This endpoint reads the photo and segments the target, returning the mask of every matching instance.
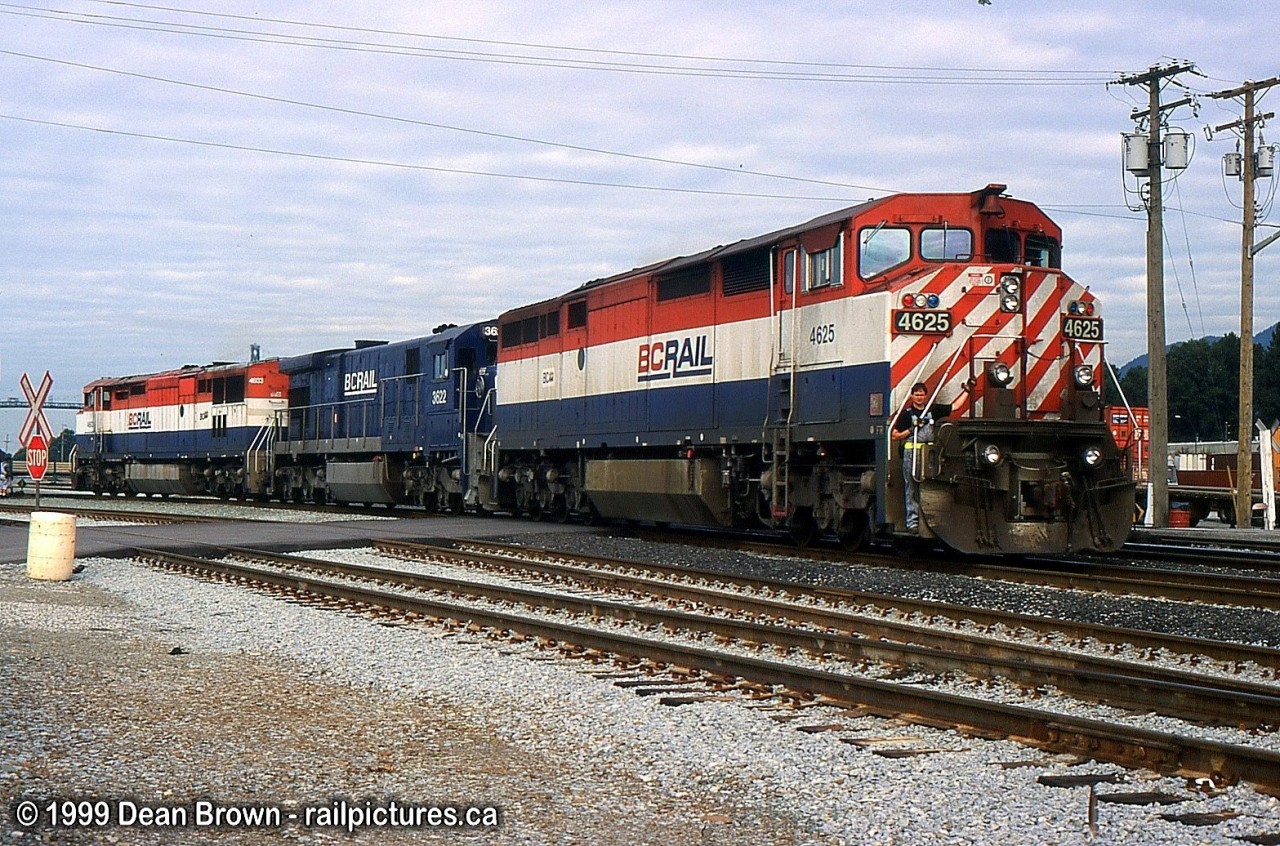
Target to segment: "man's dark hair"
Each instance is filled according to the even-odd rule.
[[[914,393],[918,390],[928,392],[928,386],[923,382],[916,382],[911,388],[910,393]]]

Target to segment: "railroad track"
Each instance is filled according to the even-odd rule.
[[[51,505],[40,510],[74,515],[78,518],[107,521],[121,521],[151,524],[218,522],[230,519],[214,517],[117,509],[100,509]],[[0,504],[0,513],[29,515],[35,510],[33,506],[6,504]],[[19,521],[9,520],[10,524],[19,522],[26,524],[27,520]]]
[[[677,580],[725,584],[769,594],[804,595],[834,606],[869,607],[884,610],[892,609],[915,618],[927,620],[948,619],[956,621],[968,620],[980,629],[1035,632],[1040,638],[1079,643],[1090,641],[1117,645],[1124,644],[1149,654],[1168,653],[1190,656],[1197,663],[1212,659],[1224,673],[1238,673],[1248,662],[1270,669],[1273,678],[1280,679],[1280,649],[1055,618],[936,601],[785,581],[769,581],[757,576],[742,576],[715,569],[618,560],[556,552],[555,558],[575,565]],[[480,553],[527,555],[528,548],[473,540],[455,540],[448,543]],[[378,540],[374,545],[386,551],[402,548],[412,551],[414,544]],[[777,549],[766,549],[767,553],[777,555]]]
[[[707,678],[724,688],[746,687],[762,695],[824,700],[866,713],[955,728],[970,735],[1013,738],[1038,746],[1169,772],[1249,781],[1280,796],[1280,753],[1014,705],[1007,705],[864,676],[846,669],[831,670],[799,657],[799,653],[844,661],[880,661],[924,667],[961,663],[991,672],[1007,669],[1017,661],[942,654],[941,649],[906,644],[894,645],[793,620],[811,610],[793,604],[771,622],[760,600],[741,603],[737,613],[753,615],[754,620],[732,619],[681,609],[660,608],[510,585],[492,585],[237,550],[234,557],[258,561],[211,561],[139,549],[140,558],[164,567],[250,583],[293,594],[324,597],[351,607],[374,608],[411,619],[452,620],[476,632],[485,630],[505,638],[535,638],[571,653],[620,662],[678,666],[690,678]],[[1116,694],[1151,702],[1155,690],[1183,703],[1169,707],[1208,718],[1250,723],[1280,709],[1280,689],[1183,678],[1179,681],[1112,673]],[[1086,683],[1103,692],[1106,674],[1094,669],[1075,674],[1060,665],[1042,667],[1043,678],[1095,677]],[[657,629],[702,633],[702,642],[676,642],[650,634]],[[788,660],[759,657],[765,651],[782,652]],[[687,591],[683,597],[664,596],[668,601],[691,602]],[[1233,700],[1257,709],[1247,716]],[[704,646],[706,639],[726,644],[718,649]],[[753,644],[756,654],[745,654],[741,644]],[[1022,684],[1037,683],[1024,674]]]
[[[1023,558],[1017,566],[943,555],[909,558],[887,553],[857,552],[856,563],[890,569],[926,571],[1020,584],[1175,601],[1193,601],[1225,605],[1242,605],[1280,611],[1280,578],[1220,573],[1222,557],[1217,550],[1203,550],[1192,560],[1188,551],[1183,559],[1213,563],[1215,570],[1180,570],[1088,560],[1056,558]],[[851,554],[840,550],[816,548],[787,548],[775,543],[748,541],[711,534],[697,533],[680,537],[679,543],[839,564],[850,564]],[[1256,558],[1243,551],[1235,551],[1232,560],[1242,567],[1251,566],[1244,562],[1273,560],[1265,552]],[[672,536],[633,530],[633,536],[671,543]]]
[[[1125,545],[1122,554],[1127,557],[1164,561],[1177,561],[1216,568],[1228,567],[1280,573],[1280,550],[1234,547],[1193,545],[1166,542],[1156,543],[1130,542]]]
[[[361,517],[393,515],[397,518],[425,519],[435,515],[420,509],[395,509],[367,506],[348,506],[246,501],[212,498],[172,497],[159,500],[137,497],[123,499],[107,498],[103,500],[81,496],[46,496],[41,510],[74,514],[85,519],[106,520],[127,520],[133,522],[166,523],[234,521],[240,519],[258,519],[266,523],[275,518],[218,516],[184,513],[181,509],[190,506],[189,512],[209,506],[226,509],[244,508],[246,514],[297,513],[333,516],[349,515]],[[35,510],[34,503],[28,502],[0,504],[0,513],[28,514]],[[127,503],[134,506],[130,508],[79,506],[79,502]]]
[[[681,611],[655,610],[645,622],[688,631],[709,632],[719,637],[833,655],[850,662],[877,662],[929,673],[963,672],[975,678],[1003,678],[1028,688],[1054,687],[1081,698],[1141,711],[1151,711],[1190,720],[1254,727],[1280,724],[1280,686],[1259,684],[1122,660],[1063,651],[1003,638],[946,631],[841,609],[778,600],[663,579],[601,572],[600,565],[628,568],[628,563],[584,558],[585,567],[529,559],[527,550],[495,551],[464,541],[455,549],[397,542],[378,542],[383,551],[416,559],[428,559],[465,567],[480,563],[489,569],[511,574],[533,574],[560,587],[573,584],[580,588],[679,604]],[[612,617],[632,617],[632,607],[594,602],[556,606],[581,613],[607,610]],[[449,585],[450,590],[466,589],[464,585]],[[732,613],[731,621],[718,615]]]

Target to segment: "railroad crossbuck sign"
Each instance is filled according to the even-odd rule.
[[[46,472],[48,464],[48,444],[45,438],[41,433],[37,432],[31,438],[27,446],[26,453],[27,470],[30,477],[37,482],[42,480]]]
[[[33,390],[28,376],[24,373],[20,380],[20,386],[29,403],[30,409],[21,427],[18,440],[30,450],[32,435],[39,434],[43,436],[46,451],[54,436],[50,425],[42,410],[42,405],[48,395],[52,385],[50,374],[46,371],[42,379],[38,390]]]

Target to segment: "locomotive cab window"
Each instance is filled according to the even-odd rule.
[[[817,252],[806,254],[805,268],[806,274],[806,289],[811,290],[842,285],[842,272],[843,234],[831,248]]]
[[[1057,240],[1043,233],[1036,232],[1028,235],[1026,239],[1026,263],[1031,266],[1056,268],[1061,266],[1061,246]]]
[[[909,260],[911,256],[911,231],[904,228],[892,228],[880,225],[872,227],[865,227],[859,231],[858,240],[859,251],[858,260],[859,276],[863,279],[868,279]]]
[[[476,353],[473,348],[465,347],[458,350],[456,363],[458,368],[464,371],[464,378],[469,375],[474,373],[476,366]]]
[[[984,244],[984,253],[987,259],[994,263],[1021,263],[1021,240],[1018,233],[1007,229],[990,229],[985,233]]]
[[[448,377],[449,370],[448,365],[448,356],[447,351],[434,354],[433,359],[433,379],[439,381]]]
[[[243,402],[245,398],[245,380],[243,376],[233,376],[213,379],[213,404],[237,403]]]
[[[585,299],[571,302],[567,304],[567,314],[568,328],[572,329],[585,327],[587,323],[587,302]]]
[[[973,233],[967,229],[925,228],[920,234],[920,254],[923,259],[931,261],[958,261],[971,259],[973,249]]]

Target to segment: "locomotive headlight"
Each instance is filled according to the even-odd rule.
[[[1006,388],[1011,384],[1013,375],[1008,365],[999,362],[995,362],[987,367],[987,376],[990,383],[999,388]]]
[[[1092,387],[1094,380],[1094,368],[1090,365],[1084,363],[1073,368],[1073,378],[1077,387],[1081,389],[1086,389]]]
[[[982,460],[987,466],[992,467],[999,465],[1003,457],[1000,448],[994,444],[989,444],[980,450],[979,455]]]
[[[1096,446],[1090,446],[1085,448],[1081,456],[1086,467],[1092,468],[1096,468],[1102,463],[1102,450]]]
[[[999,286],[1000,308],[1002,312],[1015,313],[1021,309],[1021,280],[1019,276],[1012,274],[1001,275]]]

